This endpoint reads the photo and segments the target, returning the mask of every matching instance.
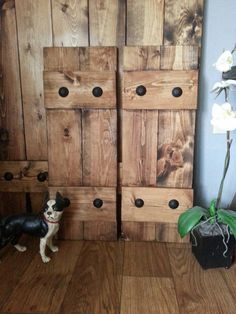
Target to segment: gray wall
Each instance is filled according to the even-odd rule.
[[[212,65],[223,51],[223,49],[227,50],[231,50],[234,46],[236,42],[236,0],[205,0],[205,10],[204,25],[203,46],[201,64],[200,84],[199,107],[197,122],[196,155],[194,166],[195,166],[194,182],[195,194],[195,204],[208,206],[210,200],[216,197],[222,174],[226,147],[225,135],[217,134],[213,134],[210,123],[211,117],[211,109],[214,102],[220,104],[224,102],[224,98],[223,94],[215,99],[215,95],[209,92],[215,82],[221,79],[220,72],[216,71]],[[231,152],[231,161],[228,173],[226,178],[222,201],[223,206],[230,204],[236,192],[236,131],[232,132],[233,142]],[[236,92],[230,93],[230,102],[236,110]],[[233,60],[236,66],[236,53]]]

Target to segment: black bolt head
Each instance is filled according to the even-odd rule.
[[[169,207],[172,209],[177,209],[179,206],[179,202],[175,199],[173,199],[169,201]]]
[[[101,87],[94,87],[92,91],[93,96],[96,97],[101,97],[103,93],[103,91]]]
[[[183,92],[181,88],[179,87],[175,87],[174,89],[173,87],[172,94],[174,97],[180,97],[181,96]]]
[[[67,87],[61,87],[58,92],[61,97],[67,97],[69,93],[69,91]]]
[[[139,198],[135,200],[135,206],[138,208],[140,208],[144,206],[144,201],[141,199]]]
[[[10,172],[6,172],[4,175],[4,179],[7,181],[9,181],[13,180],[13,174]]]
[[[137,87],[136,90],[136,94],[139,96],[144,96],[145,95],[147,91],[145,86],[141,85]]]
[[[103,205],[103,201],[101,199],[97,198],[93,201],[93,203],[94,207],[99,208],[101,208]]]
[[[41,172],[37,175],[37,179],[39,182],[43,182],[47,180],[48,174],[47,172]]]

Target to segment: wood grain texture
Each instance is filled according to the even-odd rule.
[[[57,187],[55,188],[49,188],[50,193],[53,197],[58,190],[64,197],[68,197],[71,203],[69,207],[64,211],[63,217],[71,220],[71,222],[80,220],[81,221],[116,221],[116,188],[92,187],[67,187]],[[100,199],[103,201],[103,205],[99,208],[96,208],[93,204],[94,199]]]
[[[133,277],[123,276],[122,292],[121,311],[122,314],[141,313],[161,313],[166,314],[173,313],[178,314],[179,312],[177,300],[175,292],[173,280],[169,278],[161,278]]]
[[[172,277],[169,259],[168,252],[165,244],[160,243],[148,242],[125,242],[124,260],[123,273],[124,276],[145,277],[166,277],[170,278]]]
[[[195,109],[197,105],[198,77],[198,71],[163,71],[146,71],[124,72],[123,77],[123,87],[122,108],[127,109]],[[136,92],[136,88],[139,86],[145,86],[146,90],[146,94],[140,97]],[[177,87],[182,88],[182,95],[179,97],[174,97],[172,94],[173,89]]]
[[[125,43],[125,0],[89,0],[89,21],[90,43],[91,46],[115,46],[122,47]]]
[[[140,0],[127,0],[127,45],[161,45],[163,42],[163,37],[164,5],[164,0],[148,0],[144,1]]]
[[[24,160],[26,156],[25,150],[24,127],[20,83],[19,55],[18,54],[16,21],[14,1],[6,1],[1,8],[0,31],[1,31],[0,72],[0,150],[0,160]]]
[[[88,46],[88,0],[67,0],[62,2],[57,0],[52,0],[52,15],[53,37],[53,46],[66,46],[70,47],[83,46]]]
[[[15,0],[16,7],[17,25],[21,76],[24,118],[27,159],[32,160],[47,160],[46,120],[44,107],[43,92],[43,82],[42,78],[43,62],[43,46],[52,46],[51,12],[50,1],[46,0],[39,0],[35,1],[27,0]]]
[[[190,313],[222,313],[226,310],[229,314],[234,313],[235,309],[235,299],[228,289],[228,287],[220,271],[215,269],[211,269],[207,271],[203,271],[191,253],[190,248],[181,249],[171,246],[168,250],[176,289],[176,293],[178,300],[180,311],[181,314]],[[232,270],[231,274],[235,273],[235,266]]]
[[[122,221],[156,222],[173,223],[177,223],[179,215],[187,209],[185,208],[190,208],[192,206],[193,198],[193,191],[190,189],[173,189],[138,187],[122,187]],[[174,210],[169,207],[169,200],[176,200],[179,202],[179,206]],[[140,209],[135,206],[135,199],[141,199],[144,201],[144,205]]]
[[[47,117],[48,143],[50,149],[48,153],[49,175],[49,186],[73,186],[82,185],[82,181],[81,138],[81,112],[78,110],[47,110]]]
[[[76,264],[74,273],[63,302],[61,309],[61,313],[92,313],[96,314],[105,313],[112,313],[116,314],[120,313],[120,298],[122,274],[123,248],[124,243],[116,242],[84,242],[80,255],[80,258]]]
[[[116,108],[116,76],[115,72],[79,72],[75,71],[53,72],[44,72],[44,89],[45,107],[48,109],[59,109],[88,108]],[[96,98],[93,94],[93,89],[97,87],[102,88],[102,95]],[[62,86],[68,89],[69,94],[65,97],[60,96],[59,91]]]
[[[59,252],[53,255],[50,264],[45,265],[42,262],[38,253],[33,260],[31,264],[16,286],[11,295],[11,302],[6,303],[2,310],[4,312],[29,313],[33,311],[35,313],[57,313],[59,310],[61,305],[69,283],[72,277],[73,272],[81,247],[80,243],[76,242],[63,242],[59,248]]]
[[[117,186],[117,114],[115,110],[82,110],[82,132],[83,150],[82,154],[83,170],[83,186]]]
[[[0,191],[5,192],[46,192],[48,186],[47,181],[41,182],[38,181],[37,176],[41,173],[48,173],[48,162],[22,161],[3,161],[0,165]],[[4,176],[6,172],[10,172],[13,176],[13,180],[9,181],[5,180]]]
[[[194,143],[195,123],[195,111],[185,110],[179,111],[159,111],[159,128],[158,135],[159,133],[158,150],[157,173],[157,186],[162,187],[192,188],[193,164]]]
[[[181,6],[178,1],[174,0],[165,0],[164,35],[164,45],[201,45],[202,30],[203,14],[203,8],[204,0],[185,0],[181,1]]]
[[[117,231],[117,222],[103,221],[85,221],[84,224],[84,240],[88,240],[107,241],[117,241],[117,236],[118,238]]]
[[[121,226],[122,231],[121,234],[122,239],[126,240],[127,241],[153,241],[157,238],[156,237],[155,223],[147,222],[130,222],[122,221]]]
[[[47,71],[76,71],[80,70],[80,48],[78,47],[45,47],[43,48],[44,64],[44,70]]]
[[[187,236],[183,238],[181,238],[178,232],[177,226],[176,223],[156,223],[156,230],[155,239],[159,242],[163,242],[176,243],[174,244],[181,243],[189,243],[190,241],[189,236]]]
[[[123,153],[122,160],[122,186],[156,186],[157,148],[158,110],[137,110],[133,111],[123,110],[122,114],[123,118],[122,143],[123,147],[122,149]]]
[[[15,193],[7,192],[1,192],[0,195],[0,216],[6,216],[10,214],[13,214],[25,212],[26,208],[26,202],[25,195],[24,193],[20,193],[14,192]]]

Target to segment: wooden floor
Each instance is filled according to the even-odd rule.
[[[0,313],[34,313],[67,313],[95,314],[99,313],[146,314],[151,313],[160,314],[169,313],[174,314],[179,313],[186,314],[193,313],[202,314],[213,313],[236,314],[236,264],[230,269],[211,270],[203,271],[194,259],[188,246],[156,243],[132,242],[99,242],[65,241],[59,242],[60,251],[51,255],[53,260],[48,264],[42,264],[38,252],[38,240],[24,239],[28,246],[28,251],[20,253],[10,246],[1,251],[0,276]]]

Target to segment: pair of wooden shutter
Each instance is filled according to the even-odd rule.
[[[67,239],[103,239],[114,240],[117,236],[117,171],[118,167],[117,150],[117,132],[122,132],[122,173],[120,182],[122,203],[121,210],[121,220],[123,236],[128,239],[145,240],[177,241],[176,224],[179,214],[192,204],[192,170],[195,121],[195,110],[197,106],[197,96],[198,80],[197,65],[198,47],[167,47],[124,47],[123,60],[122,87],[116,84],[117,50],[113,47],[57,48],[44,48],[44,93],[47,118],[49,181],[50,192],[54,195],[57,190],[71,199],[71,205],[65,212],[60,236]],[[121,128],[117,129],[117,97],[121,100],[120,122]]]

